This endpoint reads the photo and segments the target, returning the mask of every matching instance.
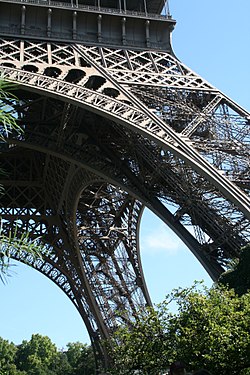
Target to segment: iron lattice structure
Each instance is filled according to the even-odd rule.
[[[171,49],[170,35],[175,22],[168,15],[164,17],[158,14],[162,2],[148,1],[148,9],[129,9],[135,3],[127,1],[128,9],[116,9],[111,1],[100,5],[45,2],[0,1],[1,13],[0,70],[3,78],[18,83],[17,96],[19,100],[13,103],[23,134],[13,134],[6,143],[1,144],[1,165],[9,173],[0,180],[5,189],[0,212],[3,223],[3,230],[7,232],[18,223],[20,231],[29,231],[33,237],[41,236],[45,245],[43,259],[35,259],[25,253],[13,252],[12,257],[28,264],[48,277],[66,293],[80,313],[89,333],[99,368],[107,366],[110,361],[101,340],[108,340],[121,322],[130,323],[139,307],[151,304],[141,266],[138,239],[140,220],[144,206],[148,207],[176,233],[195,255],[213,279],[217,279],[229,261],[239,255],[240,248],[248,242],[250,237],[249,210],[250,171],[249,166],[249,113],[188,68],[175,57]],[[77,19],[85,20],[80,33]],[[67,33],[59,28],[70,23]],[[106,17],[114,23],[104,22]],[[86,24],[86,13],[90,24]],[[107,38],[112,31],[112,39]]]

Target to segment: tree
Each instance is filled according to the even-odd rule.
[[[85,344],[79,343],[81,342],[78,342],[74,343],[68,343],[67,346],[67,351],[65,352],[67,356],[69,364],[71,365],[72,369],[71,375],[93,375],[95,372],[95,362],[92,347],[89,346]]]
[[[218,286],[210,289],[204,287],[202,293],[194,289],[177,291],[173,296],[178,306],[178,314],[170,318],[166,323],[166,339],[170,345],[169,358],[171,354],[173,360],[180,357],[193,368],[206,367],[213,373],[225,374],[237,374],[243,369],[250,367],[250,299],[250,294],[239,297],[231,290]]]
[[[16,347],[13,343],[9,343],[9,341],[4,339],[0,338],[0,374],[2,375],[6,373],[12,366],[14,364],[14,360],[16,352]]]
[[[115,334],[111,344],[110,355],[113,360],[113,367],[110,372],[113,374],[120,374],[118,375],[132,374],[136,371],[141,374],[157,374],[168,365],[168,359],[164,350],[165,341],[163,339],[163,325],[160,316],[160,311],[155,310],[152,308],[147,308],[138,312],[138,315],[132,327],[126,326],[121,327]]]
[[[67,350],[58,350],[49,337],[34,333],[29,341],[25,340],[19,345],[16,345],[0,337],[0,375],[95,375],[95,364],[93,352],[91,346],[77,342],[67,344]]]
[[[67,349],[67,350],[65,353],[67,357],[68,361],[74,370],[77,367],[81,357],[82,351],[85,345],[79,342],[74,342],[76,343],[69,343],[66,345]]]
[[[0,337],[0,375],[25,375],[25,373],[18,370],[15,364],[15,358],[17,350],[17,348],[15,344],[4,339]]]
[[[24,340],[18,348],[16,359],[16,363],[19,369],[26,371],[30,375],[42,375],[57,374],[52,371],[53,363],[57,356],[57,350],[56,346],[52,342],[49,337],[38,334],[33,334],[30,341]]]
[[[167,367],[173,360],[181,360],[187,364],[187,369],[192,371],[198,368],[206,368],[215,374],[225,375],[229,373],[235,375],[243,371],[244,375],[250,368],[250,294],[248,293],[240,297],[236,295],[234,291],[217,286],[210,289],[196,285],[191,288],[174,290],[157,309],[145,309],[139,313],[139,317],[133,325],[132,329],[128,327],[122,327],[116,335],[112,352],[114,363],[111,373],[116,374],[132,374],[134,370],[140,370],[143,374],[154,375]],[[175,304],[176,313],[169,312],[171,304]]]
[[[55,374],[58,375],[72,375],[72,368],[68,360],[66,352],[62,351],[59,351],[53,362],[52,367],[51,367]]]
[[[219,281],[223,284],[227,285],[235,290],[236,294],[241,295],[250,291],[250,244],[249,244],[242,248],[239,258],[234,263],[231,269],[222,274]]]

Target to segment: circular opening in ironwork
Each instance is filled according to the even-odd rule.
[[[43,74],[50,77],[55,78],[56,78],[62,73],[61,69],[60,69],[56,67],[48,67],[45,69]]]
[[[102,76],[97,76],[93,75],[92,77],[91,75],[85,85],[85,87],[89,89],[96,90],[100,88],[106,81],[105,78],[101,77]]]
[[[33,73],[37,73],[38,71],[38,67],[34,65],[24,65],[21,69],[25,71],[26,71]]]
[[[86,73],[82,70],[78,69],[72,69],[70,70],[69,70],[65,78],[65,81],[72,83],[78,83],[84,76],[85,78]]]
[[[103,92],[106,95],[110,97],[115,98],[118,96],[119,96],[119,91],[113,88],[110,88],[108,87],[104,89]]]
[[[3,66],[11,68],[16,68],[15,64],[10,63],[6,62],[0,64],[2,66]]]

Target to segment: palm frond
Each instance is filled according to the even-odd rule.
[[[10,134],[12,132],[22,133],[22,129],[17,122],[17,117],[15,109],[15,104],[18,100],[16,96],[11,92],[16,89],[17,85],[7,81],[5,81],[0,78],[0,140],[5,140]]]
[[[16,95],[15,94],[14,95],[12,91],[16,90],[17,86],[17,84],[15,84],[12,82],[7,81],[0,76],[0,98],[6,98],[10,96],[11,94],[11,97],[17,99]]]
[[[11,257],[16,258],[20,260],[24,263],[29,264],[30,256],[32,257],[34,261],[42,258],[43,246],[40,242],[41,238],[31,239],[29,234],[24,232],[19,235],[19,226],[15,226],[14,232],[9,231],[8,235],[4,234],[1,226],[0,231],[0,280],[5,283],[6,277],[10,275]]]

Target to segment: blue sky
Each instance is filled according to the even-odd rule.
[[[170,8],[173,18],[177,20],[177,24],[173,34],[173,45],[175,53],[180,60],[246,109],[250,109],[249,97],[250,77],[249,69],[250,51],[250,34],[249,30],[250,0],[244,0],[188,0],[170,0]],[[77,341],[88,342],[88,336],[79,315],[73,305],[58,287],[45,277],[37,272],[23,265],[13,267],[14,273],[6,285],[0,284],[1,308],[1,315],[0,336],[18,344],[24,339],[30,339],[32,333],[38,333],[49,336],[59,348],[65,347],[66,343]],[[167,227],[146,210],[142,220],[141,235],[141,249],[144,271],[153,302],[158,304],[172,288],[180,286],[190,286],[195,279],[199,280],[204,279],[208,287],[213,283],[202,267],[180,240],[171,233]]]

